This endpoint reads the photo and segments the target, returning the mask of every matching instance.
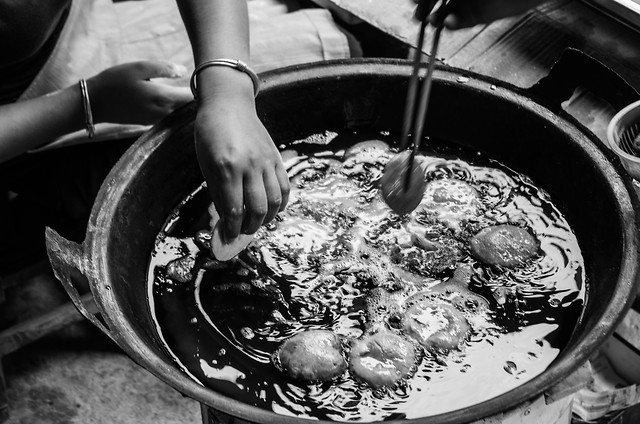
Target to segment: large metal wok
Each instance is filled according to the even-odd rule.
[[[428,418],[396,421],[418,423],[465,423],[494,415],[534,399],[576,370],[610,335],[636,295],[639,270],[638,202],[631,182],[615,156],[602,146],[593,134],[563,111],[559,105],[574,89],[580,74],[600,80],[599,71],[607,74],[606,94],[617,109],[634,100],[636,94],[621,80],[578,52],[571,51],[556,65],[549,76],[530,89],[521,89],[480,75],[445,67],[435,69],[432,102],[426,128],[428,135],[475,148],[525,174],[550,194],[576,233],[585,260],[589,289],[584,316],[565,348],[545,372],[513,390],[479,405]],[[142,136],[117,164],[104,183],[92,211],[85,241],[80,245],[65,240],[53,231],[47,230],[47,245],[54,270],[81,312],[120,346],[133,360],[182,393],[224,414],[253,422],[293,423],[303,421],[242,403],[195,383],[175,365],[156,335],[147,303],[146,270],[154,239],[174,207],[202,181],[194,150],[193,127],[195,108],[190,105],[174,113]],[[351,129],[399,130],[411,65],[408,61],[366,59],[331,62],[294,67],[262,75],[264,87],[256,102],[259,114],[277,145],[285,144],[315,133]],[[98,307],[100,317],[88,313],[75,286],[87,281]],[[579,65],[581,74],[566,70]]]

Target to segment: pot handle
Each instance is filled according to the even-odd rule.
[[[591,366],[591,362],[588,360],[572,373],[561,381],[547,390],[544,394],[546,404],[548,405],[559,400],[567,397],[586,387],[594,381],[594,372]]]
[[[617,111],[640,99],[640,94],[617,73],[599,61],[579,50],[571,48],[567,48],[556,63],[552,67],[548,75],[540,80],[527,90],[532,94],[538,97],[548,106],[560,111],[562,102],[569,99],[577,87],[582,86],[590,90],[599,97],[609,102]]]
[[[68,240],[61,236],[54,230],[48,227],[46,227],[45,232],[47,251],[53,270],[55,276],[62,284],[68,295],[79,312],[88,320],[112,340],[118,344],[112,333],[98,316],[100,312],[96,313],[90,312],[90,308],[84,302],[76,286],[79,285],[89,286],[88,279],[86,275],[87,263],[82,246],[74,242]],[[95,301],[93,295],[91,300]]]

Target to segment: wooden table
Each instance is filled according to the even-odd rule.
[[[546,75],[565,49],[569,47],[578,49],[598,60],[624,78],[631,86],[640,92],[640,33],[603,14],[586,3],[576,0],[561,0],[548,3],[521,16],[508,18],[485,25],[454,31],[445,31],[442,35],[438,59],[444,64],[497,78],[522,88],[528,88]],[[339,11],[362,20],[402,43],[415,48],[419,25],[413,19],[414,3],[409,0],[316,0]],[[593,99],[588,92],[578,90],[565,108],[604,141],[606,124],[617,110],[599,99]],[[433,28],[428,28],[423,54],[428,54]]]

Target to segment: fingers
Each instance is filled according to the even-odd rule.
[[[193,100],[193,96],[189,88],[185,87],[178,87],[152,82],[148,82],[147,89],[154,92],[154,96],[152,96],[152,103],[158,108],[160,112],[165,114],[170,112],[180,106]]]
[[[244,214],[243,201],[243,195],[242,180],[239,178],[232,178],[221,184],[217,187],[212,187],[210,190],[224,226],[224,235],[227,240],[231,240],[240,234]],[[215,194],[216,188],[218,192]]]
[[[245,207],[245,213],[241,232],[247,234],[251,234],[258,230],[261,226],[272,221],[278,213],[284,209],[288,201],[289,193],[289,181],[286,172],[279,172],[277,165],[274,170],[267,168],[263,174],[253,173],[245,177],[244,195]]]
[[[476,25],[469,22],[465,24],[461,24],[461,23],[457,15],[453,14],[449,15],[445,18],[444,23],[445,28],[450,29],[450,30],[457,29],[465,27],[469,27],[474,25]]]
[[[172,112],[179,107],[193,100],[192,92],[186,87],[177,87],[155,82],[148,82],[144,81],[135,86],[136,100],[141,101],[141,106],[137,109],[136,118],[136,123],[143,124],[154,124],[160,119]]]
[[[418,4],[414,15],[417,20],[420,21],[424,20],[427,16],[429,16],[432,11],[438,0],[414,0],[414,2]]]
[[[264,218],[263,224],[270,222],[274,219],[278,212],[284,208],[283,203],[283,191],[277,177],[276,173],[267,171],[264,175],[264,185],[267,196],[267,202],[268,210]],[[286,190],[286,195],[288,198],[288,190]],[[284,205],[286,205],[286,201],[285,199]]]
[[[281,200],[278,212],[283,211],[288,203],[290,190],[290,182],[286,170],[280,161],[276,166],[276,173],[275,173],[278,183],[279,189],[280,187]]]
[[[241,234],[253,234],[264,224],[272,221],[278,213],[284,209],[288,201],[289,193],[289,180],[284,172],[284,179],[281,173],[266,171],[263,176],[258,173],[251,173],[245,176],[242,188],[235,182],[230,181],[212,192],[216,206],[221,211],[221,219],[225,226],[225,237],[230,240]]]
[[[455,29],[471,27],[481,23],[488,23],[499,18],[495,15],[501,13],[500,4],[496,4],[486,5],[475,0],[455,1],[450,7],[450,12],[444,23],[446,28],[451,29]]]
[[[157,78],[179,78],[185,76],[187,73],[187,69],[185,66],[165,61],[151,60],[141,61],[133,62],[122,65],[123,67],[127,67],[129,72],[137,79],[146,80]]]
[[[451,12],[445,18],[443,24],[446,29],[452,30],[469,27],[473,26],[477,24],[472,16],[467,16],[466,19],[461,20],[458,14]],[[430,24],[434,26],[439,24],[437,15],[435,13],[430,15],[427,19]]]
[[[188,102],[194,99],[190,89],[187,87],[180,87],[168,85],[152,82],[152,84],[155,84],[161,87],[163,96],[171,99],[174,104],[180,105]]]
[[[245,234],[254,234],[260,227],[264,220],[268,210],[266,193],[262,175],[252,172],[245,177],[244,185],[245,207],[245,213],[241,231]]]

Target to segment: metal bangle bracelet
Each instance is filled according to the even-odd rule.
[[[196,79],[199,72],[208,67],[217,66],[223,66],[232,68],[247,74],[252,80],[254,91],[254,96],[258,95],[260,88],[260,82],[256,73],[246,64],[240,60],[230,59],[226,59],[218,59],[206,61],[198,65],[193,72],[190,81],[190,86],[194,99],[197,98],[196,94],[197,84]]]
[[[80,79],[79,83],[83,104],[85,119],[85,125],[87,137],[91,139],[95,136],[95,127],[93,119],[90,101],[86,82],[84,79]]]

